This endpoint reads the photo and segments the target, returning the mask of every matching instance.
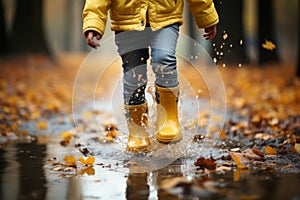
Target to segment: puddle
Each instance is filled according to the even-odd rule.
[[[193,142],[189,137],[183,138],[182,142],[174,145],[160,147],[160,151],[154,151],[145,155],[136,155],[125,153],[127,135],[121,131],[119,136],[115,143],[102,143],[97,140],[102,132],[96,129],[99,122],[104,122],[112,116],[99,112],[100,118],[89,120],[90,115],[96,113],[92,112],[83,114],[77,125],[81,126],[83,134],[72,139],[68,145],[61,145],[61,135],[51,133],[60,133],[73,127],[67,116],[49,119],[48,123],[51,128],[45,131],[35,131],[35,123],[28,123],[23,128],[34,131],[30,131],[34,136],[23,141],[8,143],[0,151],[0,188],[0,199],[8,200],[15,199],[125,199],[234,199],[300,199],[300,175],[299,170],[282,171],[268,168],[244,170],[233,167],[225,174],[198,168],[193,164],[200,156],[218,159],[229,155],[224,149],[238,147],[242,148],[250,141],[236,141],[232,139],[226,143],[219,141]],[[77,159],[83,155],[83,148],[89,149],[86,155],[93,155],[96,159],[95,163],[88,167],[78,164],[76,168],[60,170],[55,170],[59,165],[54,164],[64,162],[65,156],[72,155]],[[170,155],[176,148],[180,149],[180,154],[174,154],[176,158],[166,162],[164,155]],[[161,163],[165,163],[165,167],[159,167]],[[295,162],[300,160],[298,155]],[[83,145],[78,148],[78,144]],[[289,163],[284,163],[287,167]],[[188,148],[185,144],[189,144]]]
[[[98,159],[91,169],[93,172],[89,173],[81,168],[77,168],[74,172],[69,172],[53,171],[54,166],[50,160],[55,157],[58,161],[62,161],[65,155],[73,155],[76,157],[82,156],[82,153],[72,145],[66,146],[60,146],[60,135],[44,135],[29,143],[28,142],[12,143],[8,145],[0,151],[0,156],[1,162],[0,173],[1,191],[0,195],[1,199],[104,199],[219,199],[300,199],[300,173],[292,174],[275,172],[271,170],[265,170],[253,171],[236,169],[225,174],[209,173],[204,173],[196,169],[194,163],[196,154],[187,154],[166,167],[158,170],[146,173],[131,173],[134,169],[125,164],[124,160],[117,156],[103,159]],[[166,180],[174,181],[174,178],[183,178],[174,185],[176,186],[165,189],[160,189]],[[114,146],[110,144],[103,144],[103,147],[110,149]]]
[[[218,174],[214,173],[203,175],[196,170],[191,159],[179,159],[167,167],[148,173],[130,173],[131,169],[120,162],[114,160],[103,165],[93,165],[94,175],[75,173],[69,173],[55,172],[50,169],[54,168],[48,160],[55,157],[59,160],[62,155],[70,154],[79,156],[81,154],[73,148],[63,147],[59,145],[59,137],[55,136],[47,136],[46,142],[37,141],[30,143],[9,144],[5,149],[0,151],[1,166],[0,171],[1,192],[0,195],[1,199],[213,199],[217,198],[222,199],[300,199],[300,193],[299,187],[300,183],[300,174],[288,174],[276,173],[268,171],[261,171],[253,172],[238,170],[224,174]],[[159,189],[165,179],[171,179],[176,177],[182,177],[191,182],[178,182],[178,186],[165,190]]]

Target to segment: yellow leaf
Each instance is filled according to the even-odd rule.
[[[242,156],[244,155],[240,153],[235,153],[231,152],[230,155],[233,160],[239,169],[248,169],[248,166],[247,165],[249,161],[246,157]]]
[[[263,48],[271,51],[276,48],[276,45],[270,41],[266,40],[265,41],[264,45],[263,43],[262,46]]]
[[[36,126],[37,129],[43,130],[47,129],[47,122],[45,121],[41,121],[37,123]]]
[[[17,123],[13,123],[11,126],[12,129],[15,130],[18,128],[18,124]]]
[[[65,155],[64,160],[67,164],[76,165],[76,160],[74,156],[66,156]]]
[[[222,140],[226,140],[226,133],[223,129],[220,134],[221,141]]]
[[[41,113],[37,110],[34,110],[30,112],[30,119],[35,120],[40,118],[41,117]]]
[[[114,142],[114,140],[112,136],[108,135],[105,137],[105,138],[107,142]]]
[[[267,155],[277,155],[277,153],[276,149],[270,146],[266,146],[265,151]]]
[[[70,139],[74,134],[70,132],[66,131],[61,133],[61,137],[65,139]]]
[[[117,138],[118,134],[119,133],[115,130],[110,130],[112,131],[108,131],[107,136],[109,136],[113,138]]]
[[[95,161],[95,157],[91,156],[85,159],[83,157],[79,157],[78,160],[82,163],[86,165],[93,165]]]

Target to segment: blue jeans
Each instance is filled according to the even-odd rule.
[[[178,79],[176,55],[175,57],[177,41],[179,33],[179,26],[177,23],[161,29],[153,31],[148,27],[142,31],[128,31],[116,32],[115,38],[115,42],[118,48],[118,52],[122,59],[123,75],[123,89],[124,103],[127,105],[139,105],[145,102],[145,90],[147,83],[147,61],[149,58],[149,46],[151,49],[151,61],[152,69],[155,75],[155,84],[161,87],[167,87],[165,88],[175,87],[179,84]]]

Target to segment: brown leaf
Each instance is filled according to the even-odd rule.
[[[253,152],[253,149],[247,149],[243,151],[243,153],[248,159],[253,160],[262,161],[263,159],[263,157],[262,157],[257,154]]]
[[[256,115],[251,118],[251,123],[256,126],[259,126],[257,125],[261,124],[262,119],[260,115]]]
[[[263,157],[264,155],[264,153],[260,150],[258,148],[254,148],[252,149],[253,153],[257,154],[259,156]]]
[[[66,146],[70,144],[70,140],[68,139],[63,139],[65,140],[61,140],[60,143],[61,146]]]
[[[216,167],[216,160],[212,158],[207,159],[203,157],[199,157],[201,158],[198,158],[196,162],[195,161],[194,165],[199,167],[202,168],[215,169]]]

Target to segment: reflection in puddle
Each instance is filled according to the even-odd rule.
[[[116,160],[110,162],[102,163],[97,162],[91,167],[83,167],[76,169],[76,173],[65,173],[58,171],[52,171],[53,167],[52,163],[48,161],[51,158],[56,157],[58,161],[62,161],[63,155],[74,155],[76,158],[83,155],[73,147],[64,147],[59,144],[60,137],[56,136],[50,136],[43,139],[28,143],[9,144],[5,149],[0,150],[0,176],[1,186],[0,195],[1,199],[198,199],[213,199],[217,198],[224,199],[296,199],[300,197],[299,185],[300,183],[300,174],[278,174],[266,170],[256,172],[237,170],[225,174],[207,173],[199,172],[192,164],[193,161],[189,158],[184,158],[177,160],[169,166],[156,171],[145,173],[132,173],[132,168],[128,165]]]

